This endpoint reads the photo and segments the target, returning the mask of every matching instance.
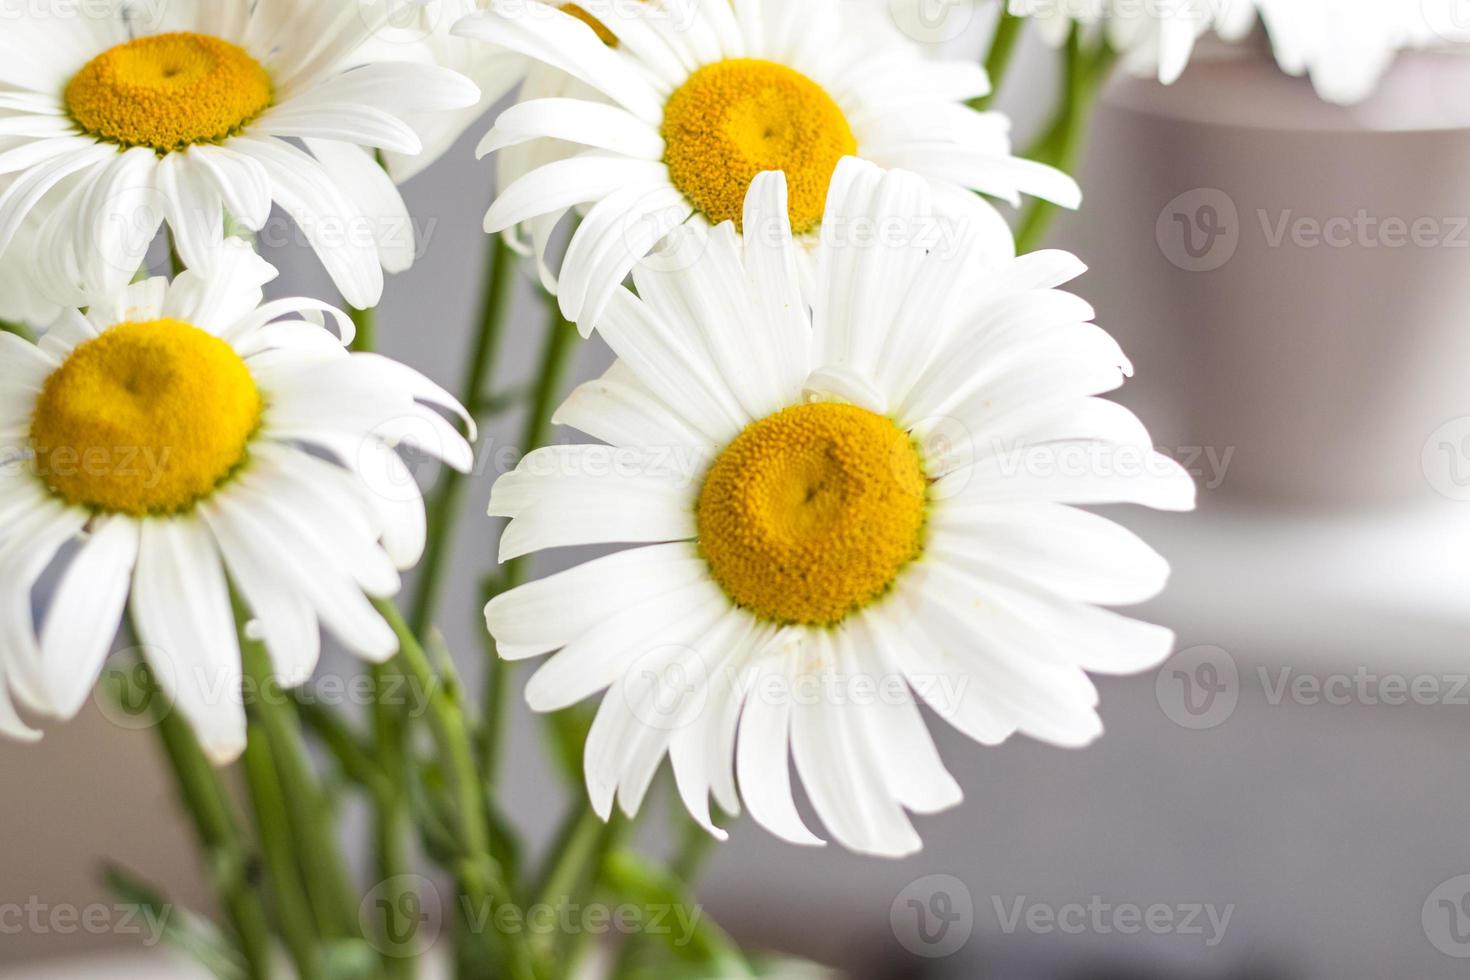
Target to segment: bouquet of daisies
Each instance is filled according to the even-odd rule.
[[[220,905],[217,924],[190,916],[171,936],[221,978],[413,977],[428,955],[428,891],[444,896],[434,929],[457,976],[541,980],[582,975],[752,977],[768,969],[703,915],[677,943],[650,932],[599,958],[584,930],[530,928],[527,910],[578,908],[601,897],[641,907],[692,907],[700,859],[741,811],[785,841],[901,857],[922,847],[914,819],[959,805],[962,792],[936,751],[922,708],[984,746],[1020,735],[1078,748],[1102,734],[1092,674],[1139,673],[1171,653],[1171,633],[1108,610],[1154,597],[1170,570],[1147,543],[1082,506],[1117,503],[1188,511],[1196,489],[1131,412],[1104,398],[1131,374],[1130,362],[1071,287],[1085,266],[1069,253],[1032,250],[1053,207],[1082,204],[1070,168],[1092,95],[1118,59],[1177,76],[1201,32],[1246,27],[1256,14],[1137,18],[1123,10],[1002,9],[987,65],[929,57],[868,0],[446,0],[400,7],[383,0],[0,1],[0,540],[0,732],[30,741],[96,696],[115,699],[155,731]],[[414,261],[410,215],[397,189],[513,91],[479,148],[497,164],[481,315],[458,394],[372,350],[385,277]],[[486,689],[467,691],[437,629],[439,593],[478,452],[476,423],[510,404],[525,409],[524,456],[496,484],[487,509],[505,523],[497,568],[485,569]],[[522,684],[567,782],[567,818],[544,859],[528,859],[501,793],[509,699]],[[1016,154],[1006,117],[986,107],[1028,17],[1066,49],[1063,106],[1036,154]],[[266,299],[275,271],[252,246],[277,206],[311,243],[340,297]],[[547,294],[540,369],[510,394],[488,390],[521,277]],[[342,715],[308,696],[325,636],[360,659],[372,710]],[[665,757],[687,816],[669,861],[639,853],[632,835]],[[1336,44],[1262,2],[1286,65],[1323,73]],[[352,874],[335,803],[347,791],[372,812],[371,874]],[[565,392],[568,357],[594,333],[617,355],[604,377]],[[534,553],[598,545],[604,556],[531,582]],[[111,882],[134,902],[168,901],[120,869]],[[446,466],[426,502],[413,464],[428,456]],[[166,238],[172,274],[149,275],[149,249]],[[552,423],[582,434],[550,445]]]

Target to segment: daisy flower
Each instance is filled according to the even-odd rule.
[[[146,5],[106,0],[108,16],[89,16],[71,8],[15,4],[0,39],[0,253],[37,202],[51,195],[56,204],[41,233],[44,277],[76,303],[92,292],[111,292],[130,281],[161,224],[167,222],[186,265],[205,265],[222,244],[225,213],[255,231],[265,226],[273,201],[294,219],[350,305],[370,308],[381,298],[384,271],[406,270],[414,258],[413,235],[404,203],[371,151],[418,153],[422,144],[407,118],[474,104],[479,96],[472,82],[445,67],[397,62],[348,66],[357,48],[385,21],[389,0],[162,0]]]
[[[649,0],[639,3],[587,0],[576,17],[536,0],[492,0],[489,9],[462,22],[455,31],[537,59],[601,93],[603,99],[535,98],[503,113],[480,151],[488,152],[547,138],[578,144],[584,151],[537,167],[503,189],[485,219],[491,234],[531,220],[546,231],[575,207],[585,211],[562,260],[558,293],[563,313],[589,331],[635,263],[655,248],[672,229],[689,222],[706,230],[729,220],[739,227],[746,190],[758,172],[781,169],[790,183],[791,226],[806,243],[815,242],[832,174],[842,156],[856,155],[883,166],[907,168],[931,179],[937,198],[956,223],[983,226],[994,253],[1014,254],[1009,227],[976,191],[1015,203],[1024,192],[1076,207],[1081,195],[1073,179],[1052,168],[1011,156],[1007,117],[971,110],[964,102],[989,91],[983,69],[972,63],[931,60],[914,44],[870,17],[849,17],[840,0]],[[546,233],[534,243],[544,255]]]
[[[510,518],[501,543],[502,561],[551,547],[639,544],[497,597],[486,607],[487,626],[509,661],[554,654],[531,678],[525,696],[536,711],[558,711],[606,689],[585,749],[586,780],[596,812],[637,811],[666,752],[688,811],[713,834],[708,797],[734,813],[742,800],[759,823],[790,842],[818,843],[793,806],[787,749],[816,811],[836,840],[855,851],[902,856],[921,847],[906,811],[930,814],[958,803],[961,793],[937,754],[916,703],[921,699],[964,734],[992,746],[1019,732],[1063,746],[1085,746],[1102,732],[1089,671],[1124,674],[1156,666],[1172,649],[1170,632],[1093,606],[1144,601],[1164,587],[1167,563],[1128,530],[1074,506],[1126,502],[1179,511],[1193,508],[1194,483],[1175,463],[1155,453],[1143,425],[1126,409],[1095,396],[1120,386],[1130,367],[1115,342],[1092,323],[1088,304],[1056,288],[1083,271],[1075,258],[1055,251],[990,263],[974,229],[955,249],[931,249],[922,233],[936,196],[924,178],[848,159],[837,170],[824,220],[837,227],[915,230],[819,244],[812,304],[803,301],[786,179],[779,172],[756,177],[742,218],[757,236],[721,224],[683,272],[642,264],[633,272],[638,292],[615,292],[599,330],[620,358],[606,376],[575,391],[556,418],[606,443],[539,449],[495,485],[490,514]],[[695,233],[675,230],[676,247]]]
[[[286,687],[305,682],[318,660],[320,623],[355,654],[379,662],[397,652],[395,636],[367,599],[395,594],[400,570],[416,563],[424,543],[424,508],[411,475],[391,447],[406,442],[461,468],[470,467],[471,448],[432,406],[464,414],[453,398],[419,374],[377,355],[351,354],[320,325],[324,313],[350,332],[347,315],[317,301],[293,298],[263,304],[261,287],[276,271],[239,242],[224,246],[212,271],[141,281],[88,308],[64,313],[37,344],[0,334],[0,556],[0,731],[35,738],[13,709],[16,700],[39,713],[68,719],[79,711],[101,670],[127,603],[139,638],[166,694],[192,724],[213,761],[228,762],[245,746],[240,657],[230,589],[235,588]],[[50,566],[64,569],[38,631],[32,619],[32,590]]]

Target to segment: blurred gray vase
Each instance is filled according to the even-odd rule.
[[[1084,179],[1088,202],[1058,230],[1058,243],[1077,251],[1094,270],[1080,289],[1099,308],[1099,322],[1120,338],[1139,372],[1121,398],[1139,408],[1160,443],[1186,457],[1204,448],[1230,464],[1218,491],[1223,500],[1317,509],[1412,503],[1436,493],[1425,473],[1427,453],[1458,453],[1470,485],[1470,456],[1450,420],[1470,416],[1470,98],[1470,58],[1430,52],[1403,56],[1370,103],[1348,109],[1321,102],[1306,81],[1282,75],[1270,60],[1247,51],[1229,60],[1201,60],[1172,88],[1133,78],[1114,82],[1100,111]],[[1202,480],[1219,468],[1200,464]]]

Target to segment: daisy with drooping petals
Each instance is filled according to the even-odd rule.
[[[0,624],[0,731],[34,737],[13,711],[12,697],[42,714],[71,718],[83,705],[109,651],[126,602],[159,684],[195,728],[211,759],[226,762],[243,750],[247,730],[240,698],[241,666],[229,581],[248,610],[284,686],[303,684],[318,661],[320,623],[357,655],[380,662],[397,652],[396,637],[366,598],[392,596],[399,589],[399,569],[415,564],[425,543],[424,511],[416,484],[392,447],[404,441],[467,470],[471,448],[435,407],[464,414],[454,399],[419,374],[377,355],[351,354],[319,324],[325,312],[345,334],[352,326],[344,313],[309,299],[262,302],[261,288],[276,272],[241,242],[224,245],[213,270],[139,282],[81,312],[64,312],[37,345],[0,334]],[[39,630],[32,625],[32,589],[46,568],[74,549]]]
[[[799,283],[786,180],[778,173],[756,177],[743,215],[747,234],[721,224],[682,272],[634,269],[638,295],[619,289],[598,328],[620,359],[604,378],[577,389],[556,418],[608,443],[539,449],[495,485],[490,513],[511,518],[500,547],[503,561],[549,547],[642,544],[510,592],[487,605],[487,625],[507,660],[554,654],[530,680],[526,698],[536,711],[557,711],[606,690],[586,747],[586,779],[596,811],[637,810],[666,752],[687,808],[710,832],[709,794],[729,813],[743,801],[760,823],[791,842],[815,843],[792,802],[787,751],[832,837],[856,851],[903,856],[921,845],[905,811],[933,813],[961,799],[915,707],[920,698],[972,739],[993,745],[1018,732],[1064,746],[1083,746],[1101,733],[1096,692],[1085,671],[1125,674],[1154,666],[1171,652],[1171,633],[1094,607],[1143,601],[1163,588],[1168,564],[1127,530],[1073,506],[1125,502],[1178,511],[1193,508],[1194,483],[1176,464],[1156,453],[1142,424],[1120,405],[1095,397],[1122,384],[1129,363],[1083,301],[1056,288],[1083,271],[1077,259],[1055,251],[989,263],[974,228],[958,249],[932,251],[920,236],[859,236],[859,228],[922,227],[933,207],[931,186],[920,177],[848,159],[837,170],[824,220],[855,233],[849,242],[823,237],[810,309]]]
[[[1032,18],[1045,38],[1055,45],[1064,41],[1074,22],[1106,32],[1107,39],[1136,74],[1157,74],[1162,83],[1171,84],[1183,73],[1201,36],[1213,29],[1228,43],[1245,39],[1260,18],[1279,64],[1288,74],[1309,76],[1322,100],[1347,106],[1369,97],[1399,52],[1406,48],[1439,46],[1470,41],[1470,28],[1451,9],[1455,0],[1424,0],[1420,4],[1396,0],[1054,0],[1009,0],[1011,13]]]
[[[1104,33],[1108,43],[1121,55],[1124,67],[1136,75],[1156,75],[1163,84],[1172,84],[1184,73],[1201,37],[1213,29],[1231,41],[1243,38],[1254,24],[1253,0],[1009,0],[1010,13],[1033,19],[1043,37],[1055,46],[1064,42],[1075,23]]]
[[[1470,25],[1455,8],[1458,0],[1421,0],[1415,3],[1384,0],[1255,0],[1281,67],[1293,75],[1309,75],[1319,95],[1327,101],[1350,106],[1369,97],[1399,53],[1404,49],[1442,46],[1470,41]]]
[[[274,201],[296,221],[349,304],[370,308],[381,298],[384,272],[411,266],[415,245],[404,202],[371,152],[417,153],[422,144],[407,118],[474,104],[479,96],[473,84],[450,69],[428,64],[380,63],[349,67],[353,54],[387,18],[389,0],[163,0],[146,6],[113,0],[107,18],[29,4],[7,15],[0,41],[0,248],[3,253],[26,215],[45,197],[56,203],[41,232],[42,275],[69,293],[57,299],[79,304],[90,293],[115,291],[134,277],[160,225],[166,222],[186,265],[201,266],[222,246],[225,213],[255,231],[264,226]]]
[[[927,59],[916,45],[868,17],[850,17],[839,0],[651,0],[633,4],[600,0],[581,3],[577,18],[536,0],[492,0],[489,10],[463,21],[455,31],[536,58],[600,92],[606,101],[548,97],[522,102],[503,113],[481,149],[488,152],[548,138],[587,147],[576,156],[541,165],[502,190],[484,225],[492,234],[531,220],[547,230],[574,208],[586,209],[561,265],[558,293],[563,313],[588,332],[635,263],[658,245],[672,229],[688,222],[705,229],[731,220],[739,227],[746,191],[760,171],[783,170],[790,185],[790,222],[805,242],[815,241],[834,168],[848,154],[929,177],[943,209],[965,223],[984,227],[991,252],[1007,256],[1015,252],[1008,226],[978,192],[1015,203],[1024,192],[1075,207],[1081,200],[1076,183],[1065,173],[1011,156],[1007,117],[973,110],[964,103],[990,89],[982,67]]]

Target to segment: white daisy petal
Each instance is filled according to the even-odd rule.
[[[89,144],[68,148],[64,156],[55,156],[43,166],[36,166],[12,180],[0,195],[0,253],[9,247],[21,225],[45,195],[73,174],[101,166],[113,153],[105,148]],[[4,159],[16,150],[0,155],[0,160]]]
[[[231,326],[258,309],[263,297],[263,286],[277,278],[278,271],[262,258],[245,242],[232,239],[229,243],[220,242],[205,272],[191,267],[178,274],[168,286],[160,311],[163,315],[199,326],[217,336],[224,337]]]
[[[25,723],[18,714],[14,705],[11,692],[7,683],[4,670],[0,670],[0,735],[24,742],[35,742],[40,740],[42,733]]]
[[[111,517],[96,520],[86,543],[73,560],[54,595],[40,637],[42,668],[52,707],[59,718],[70,721],[80,711],[101,672],[123,614],[139,546],[139,527],[130,517]]]
[[[739,809],[733,764],[748,654],[770,641],[770,628],[738,612],[730,612],[721,623],[723,630],[713,632],[700,646],[706,652],[701,659],[699,673],[705,687],[697,693],[689,688],[684,696],[698,699],[693,718],[678,726],[670,742],[669,752],[679,794],[694,820],[720,841],[728,838],[726,832],[712,824],[709,803],[711,794],[723,810],[734,815]]]
[[[862,228],[875,229],[881,215],[903,215],[921,224],[932,214],[928,190],[924,182],[910,173],[884,173],[874,166],[850,158],[837,168],[822,225],[832,244],[821,251],[818,294],[814,301],[814,325],[822,364],[845,366],[865,375],[875,373],[884,332],[890,325],[926,252],[916,227],[899,234],[892,245],[883,236],[874,241],[863,236]]]
[[[912,812],[927,814],[937,813],[960,804],[964,793],[945,767],[902,672],[891,663],[880,638],[866,627],[859,633],[838,635],[845,668],[851,676],[871,678],[878,693],[873,698],[858,698],[852,708],[854,726],[866,736],[865,742],[892,797]]]
[[[664,321],[686,323],[693,327],[691,341],[702,342],[706,361],[718,372],[723,386],[734,394],[743,413],[752,419],[768,415],[790,402],[800,389],[795,385],[783,382],[782,373],[790,377],[791,369],[768,371],[766,345],[749,343],[748,311],[757,299],[750,294],[741,264],[741,244],[732,226],[727,224],[703,233],[687,226],[669,237],[667,246],[673,254],[684,248],[700,250],[700,261],[685,269],[681,262],[666,270],[650,264],[638,270],[635,277],[640,298]]]
[[[237,138],[228,143],[229,148],[252,158],[265,166],[271,180],[273,197],[297,223],[303,234],[322,259],[335,284],[351,306],[368,309],[378,304],[383,288],[383,272],[375,245],[365,245],[357,235],[343,235],[335,229],[357,227],[365,220],[359,208],[351,202],[318,163],[303,151],[282,142]]]
[[[409,569],[418,563],[426,547],[427,523],[423,500],[416,477],[396,451],[376,438],[363,439],[331,434],[316,434],[311,441],[332,453],[340,464],[353,471],[363,486],[368,504],[376,510],[382,536],[382,546],[398,569]]]
[[[1078,601],[1106,605],[1127,605],[1146,601],[1161,593],[1169,577],[1169,564],[1133,532],[1097,514],[1051,503],[1029,501],[1020,503],[947,506],[936,508],[935,523],[954,535],[955,545],[936,546],[948,554],[970,554],[966,561],[1053,590]]]
[[[1081,505],[1094,504],[1132,503],[1166,511],[1191,511],[1196,504],[1197,488],[1194,479],[1175,461],[1158,453],[1139,453],[1127,448],[1120,454],[1113,445],[1088,442],[1056,442],[1045,446],[1023,447],[1023,457],[992,457],[978,461],[972,468],[949,474],[935,485],[936,496],[963,503],[1005,503],[1029,500]]]
[[[596,327],[611,297],[635,267],[669,232],[683,224],[693,211],[675,188],[662,184],[644,185],[633,184],[612,193],[589,209],[569,244],[559,282],[558,298],[564,315],[581,327],[584,335]]]
[[[757,663],[740,721],[736,757],[736,766],[741,796],[752,817],[769,831],[793,844],[819,846],[825,842],[811,833],[799,815],[792,796],[788,752],[793,707],[790,696],[792,654],[787,650],[773,651]]]
[[[642,773],[650,777],[672,734],[656,702],[665,689],[664,667],[714,625],[729,606],[713,587],[705,586],[703,601],[673,605],[672,612],[621,656],[624,666],[637,665],[638,669],[623,672],[609,690],[596,715],[585,746],[584,765],[588,791],[594,810],[606,819],[611,815],[613,800],[627,780],[628,791],[637,797],[646,787]]]
[[[209,531],[195,518],[143,520],[130,606],[144,651],[167,698],[191,723],[209,760],[222,765],[234,760],[244,750],[246,738],[240,650],[223,567]]]
[[[387,112],[368,105],[339,104],[311,105],[292,105],[288,103],[271,109],[259,118],[254,127],[261,135],[285,138],[317,138],[416,155],[422,148],[421,140],[411,126]]]
[[[226,520],[272,555],[278,575],[288,578],[312,606],[325,627],[348,649],[373,662],[384,662],[398,651],[398,642],[391,629],[331,556],[322,554],[303,544],[300,538],[301,523],[277,507],[268,512],[234,499],[228,492],[215,497],[214,505]]]
[[[585,25],[534,0],[519,4],[508,0],[492,0],[488,11],[468,17],[455,26],[455,33],[533,57],[578,79],[598,90],[643,120],[653,124],[660,118],[662,101],[644,76],[640,76],[622,56],[608,47]]]
[[[716,444],[725,444],[750,421],[733,396],[722,385],[715,367],[702,352],[691,350],[687,342],[625,289],[614,293],[601,324],[602,336],[648,390],[657,393],[680,412],[688,422]]]
[[[10,512],[4,543],[0,547],[0,669],[8,674],[9,686],[14,696],[35,710],[51,714],[55,709],[41,665],[41,649],[34,630],[32,608],[32,592],[39,578],[63,546],[77,535],[86,523],[87,515],[48,496],[38,498],[22,493],[11,496],[7,508]]]
[[[495,126],[477,148],[477,156],[482,157],[505,148],[539,138],[553,138],[610,151],[631,157],[657,161],[663,158],[665,148],[663,138],[635,116],[619,107],[566,98],[550,98],[523,102],[509,108],[497,118]]]
[[[792,709],[791,736],[793,758],[814,807],[836,839],[851,850],[881,856],[900,857],[915,853],[923,846],[907,817],[887,791],[863,732],[855,729],[851,709],[825,696],[798,704]],[[813,655],[827,665],[822,674],[840,690],[850,683],[830,635],[813,633],[809,641],[820,650]]]
[[[1016,732],[1016,725],[1003,715],[972,682],[969,672],[937,643],[931,632],[932,623],[917,620],[912,613],[895,605],[874,608],[864,615],[865,624],[889,661],[898,665],[913,690],[941,718],[960,732],[983,745],[992,746],[1002,744]]]
[[[934,559],[952,572],[969,580],[973,588],[987,597],[987,601],[1014,619],[1012,635],[1029,640],[1027,648],[1046,661],[1067,666],[1078,666],[1095,673],[1122,675],[1137,673],[1156,667],[1173,652],[1174,636],[1170,630],[1059,596],[1049,588],[1011,576],[1007,570],[990,567],[961,555],[936,553]]]
[[[312,154],[322,163],[330,177],[340,185],[347,196],[357,204],[369,223],[384,270],[390,273],[401,273],[412,267],[416,254],[415,228],[406,203],[388,174],[376,161],[371,152],[361,147],[317,138],[308,138],[305,142]]]
[[[270,177],[264,165],[256,159],[223,146],[199,145],[189,148],[185,155],[192,159],[199,170],[210,178],[227,211],[248,228],[259,230],[265,225],[271,211],[271,188]]]
[[[486,624],[500,645],[501,656],[514,660],[542,655],[570,643],[618,611],[645,600],[654,599],[699,580],[706,566],[687,544],[677,543],[627,550],[589,562],[571,570],[520,587],[496,597],[485,607]]]
[[[553,416],[553,423],[575,428],[597,439],[615,446],[634,447],[687,447],[697,452],[710,453],[715,448],[708,439],[642,385],[621,362],[617,362],[601,379],[584,384],[575,389]]]
[[[656,673],[660,672],[640,659],[663,652],[676,655],[663,640],[666,623],[676,622],[725,604],[719,590],[706,580],[696,578],[692,583],[654,597],[626,605],[577,638],[544,662],[528,682],[525,695],[528,706],[536,712],[554,712],[568,708],[622,680],[632,667]],[[682,633],[686,640],[697,636],[699,631]],[[657,635],[659,643],[649,639]]]
[[[201,515],[213,534],[233,581],[259,630],[259,634],[272,660],[278,681],[286,688],[294,688],[306,682],[314,672],[320,652],[320,636],[317,618],[310,602],[278,574],[276,556],[263,551],[260,542],[238,527],[225,512],[207,502],[201,506]]]
[[[186,265],[192,267],[205,264],[224,241],[223,202],[208,172],[196,167],[188,153],[175,153],[163,157],[158,163],[155,175],[155,185],[162,198],[166,219],[173,232],[175,248]]]

